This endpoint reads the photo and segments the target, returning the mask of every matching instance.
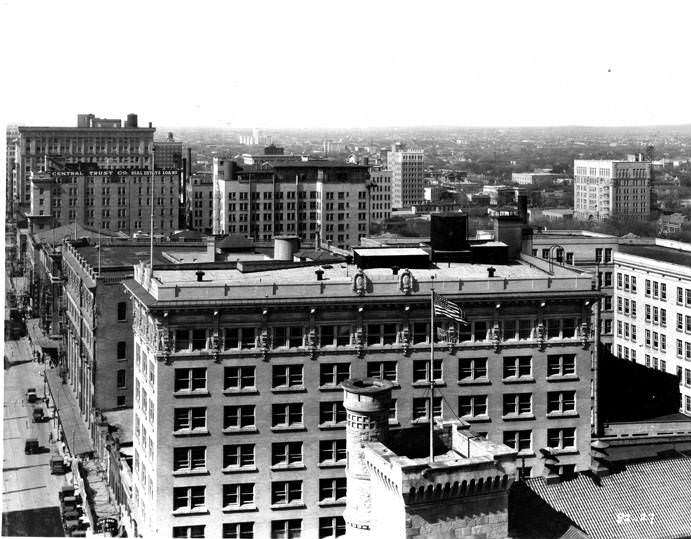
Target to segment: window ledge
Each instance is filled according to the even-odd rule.
[[[333,500],[329,500],[319,501],[318,505],[321,507],[346,506],[346,501],[344,497],[343,499]]]
[[[246,466],[248,467],[231,468],[227,467],[222,469],[222,473],[226,474],[247,473],[253,473],[258,472],[258,468],[253,466],[252,467]]]
[[[328,463],[319,463],[319,468],[345,468],[346,465],[345,460],[341,463],[340,462]]]
[[[472,416],[462,416],[461,420],[462,419],[470,423],[490,422],[491,420],[488,415],[484,415]]]
[[[260,393],[255,386],[251,388],[236,389],[227,389],[223,390],[223,395],[226,396],[254,395]]]
[[[575,448],[561,448],[563,449],[555,448],[549,448],[552,454],[555,455],[574,455],[579,453],[579,451]]]
[[[554,411],[556,412],[549,412],[545,415],[548,419],[571,418],[575,418],[579,417],[579,415],[576,411],[572,411],[560,412]]]
[[[416,388],[421,387],[423,388],[430,387],[430,383],[426,381],[419,381],[411,383],[413,384],[411,385]],[[436,381],[435,379],[434,383],[434,387],[446,387],[446,383],[443,381]]]
[[[508,414],[502,416],[502,419],[506,421],[512,421],[531,420],[535,420],[535,415],[533,414],[523,414],[525,415],[517,414]]]
[[[487,378],[482,377],[484,378],[480,378],[471,380],[458,380],[457,385],[461,386],[484,385],[490,385],[493,383]]]
[[[342,391],[342,388],[340,384],[336,386],[332,385],[327,385],[319,386],[319,390],[325,392],[329,392]]]
[[[173,436],[177,437],[190,436],[206,436],[210,435],[209,429],[198,429],[192,430],[187,429],[183,430],[173,431]]]
[[[198,509],[187,509],[189,508],[179,509],[172,511],[173,516],[179,516],[202,515],[209,515],[209,511],[206,507]]]
[[[175,397],[189,398],[190,397],[210,397],[210,391],[206,390],[183,390],[174,392],[173,395]]]
[[[230,428],[223,429],[223,433],[228,435],[239,434],[251,434],[260,432],[256,426],[250,426],[252,427]]]
[[[527,377],[510,377],[504,378],[503,377],[502,382],[506,384],[512,384],[531,383],[535,383],[535,378],[531,376],[529,377],[525,376]]]
[[[307,467],[302,463],[298,464],[286,465],[274,465],[270,467],[271,471],[281,472],[282,471],[288,471],[303,470]]]
[[[186,470],[178,470],[173,472],[173,476],[178,477],[194,476],[205,475],[209,475],[210,473],[205,467],[204,469]]]
[[[222,513],[229,513],[250,512],[255,512],[259,509],[254,505],[246,505],[248,506],[230,507],[227,506],[222,508]]]
[[[307,392],[306,386],[294,386],[292,387],[282,387],[272,388],[272,393],[302,393]]]
[[[552,375],[554,376],[549,376],[545,379],[549,382],[560,382],[579,381],[580,378],[576,375]]]
[[[303,423],[298,425],[278,426],[272,426],[270,431],[277,432],[303,432],[307,430]]]
[[[319,424],[319,429],[322,430],[330,430],[345,429],[346,427],[345,422],[341,423],[323,423]]]
[[[521,450],[517,452],[517,456],[520,458],[521,457],[535,457],[535,452],[531,449],[527,450]]]
[[[296,502],[284,504],[273,504],[269,507],[273,510],[282,510],[299,509],[303,509],[307,506],[302,502]]]

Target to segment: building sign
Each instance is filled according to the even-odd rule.
[[[96,176],[110,177],[115,176],[126,176],[151,175],[151,171],[146,169],[116,169],[114,170],[73,171],[53,171],[45,173],[52,177],[53,177]],[[177,169],[166,169],[158,170],[153,171],[155,176],[168,176],[177,175],[181,172]]]

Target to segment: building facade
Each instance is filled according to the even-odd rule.
[[[277,163],[258,169],[242,169],[233,161],[214,157],[213,174],[214,202],[214,234],[244,234],[261,241],[270,241],[274,236],[287,233],[297,235],[303,240],[313,241],[318,237],[321,242],[328,243],[340,248],[346,248],[357,245],[360,237],[368,233],[370,220],[368,167],[330,162],[311,162]]]
[[[424,152],[421,150],[413,150],[393,149],[388,153],[387,160],[387,167],[391,172],[391,199],[392,207],[398,209],[417,204],[421,204],[424,200],[423,192],[424,184]]]
[[[654,245],[622,245],[614,255],[614,265],[616,273],[616,285],[614,291],[615,315],[614,351],[619,358],[630,360],[677,376],[679,380],[680,398],[680,411],[691,416],[691,244],[661,240]]]
[[[521,185],[544,185],[552,183],[559,178],[563,178],[563,174],[557,174],[545,172],[531,172],[515,173],[512,173],[512,182]]]
[[[547,261],[534,260],[492,265],[496,272],[489,278],[486,264],[446,263],[427,269],[396,270],[386,266],[361,269],[353,265],[286,268],[258,273],[200,267],[196,271],[152,270],[142,264],[135,268],[134,279],[124,284],[132,298],[135,366],[134,399],[133,515],[144,535],[255,537],[279,536],[334,537],[344,533],[341,517],[345,505],[346,419],[340,383],[351,377],[377,377],[394,384],[387,420],[391,428],[428,424],[431,417],[465,419],[480,436],[515,449],[522,460],[523,474],[568,473],[589,468],[591,367],[597,348],[590,331],[591,307],[600,295],[592,289],[592,275],[559,266],[550,272]],[[439,336],[430,374],[430,293],[432,288],[462,305],[470,325],[462,327],[445,319],[438,320]],[[437,396],[430,411],[429,377],[434,378]]]
[[[574,202],[575,218],[583,220],[601,220],[612,218],[646,220],[650,217],[652,164],[644,161],[588,160],[574,160]]]
[[[206,233],[211,233],[214,227],[213,221],[214,217],[214,213],[213,204],[214,200],[213,193],[213,175],[210,173],[195,173],[188,178],[186,184],[185,208],[186,218],[186,227],[190,229]]]
[[[380,222],[390,218],[392,201],[391,200],[391,171],[387,170],[377,170],[370,168],[370,175],[371,184],[370,195],[370,204],[371,218],[373,222]]]
[[[16,172],[14,176],[13,193],[16,202],[25,206],[30,202],[29,181],[33,174],[68,169],[80,163],[89,163],[95,167],[107,170],[129,168],[145,169],[151,167],[151,154],[153,147],[154,127],[138,127],[136,115],[130,114],[123,128],[120,120],[108,120],[96,118],[92,115],[78,115],[78,127],[45,127],[23,126],[18,127],[18,137],[15,148]]]
[[[182,142],[175,140],[172,132],[169,132],[166,140],[162,141],[154,141],[153,146],[155,152],[154,167],[157,169],[181,169],[182,165]]]
[[[80,225],[108,232],[123,232],[129,235],[144,231],[149,234],[151,214],[151,193],[152,177],[150,171],[118,169],[114,170],[97,170],[85,172],[59,171],[35,174],[29,182],[30,201],[28,217],[31,230],[38,231],[76,222]],[[154,198],[154,234],[169,234],[178,228],[180,185],[180,170],[157,170],[153,178]]]

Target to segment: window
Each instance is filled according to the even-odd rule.
[[[429,398],[425,397],[413,398],[413,421],[429,421]],[[434,418],[442,418],[442,397],[435,397],[433,406]]]
[[[303,407],[302,403],[280,403],[272,405],[272,427],[286,427],[302,428],[303,424]]]
[[[192,486],[190,487],[177,487],[173,488],[173,511],[191,511],[204,509],[205,501],[205,486]]]
[[[462,417],[470,417],[483,416],[487,414],[487,395],[475,395],[471,396],[459,396],[459,415]]]
[[[319,421],[320,425],[328,424],[332,425],[341,424],[345,424],[346,418],[346,411],[341,401],[335,401],[331,402],[320,402],[320,412]]]
[[[124,341],[119,341],[117,344],[117,359],[120,360],[126,359],[126,355],[127,343]]]
[[[396,343],[397,335],[397,324],[367,324],[367,342],[368,346],[375,345],[391,345]]]
[[[482,379],[487,380],[487,358],[459,358],[459,381],[469,382]]]
[[[118,370],[117,371],[117,389],[125,389],[126,387],[126,370],[124,369],[120,369]]]
[[[660,311],[660,324],[662,327],[666,327],[667,315],[666,310],[665,308],[661,308]]]
[[[658,281],[653,281],[653,298],[657,299],[659,296],[659,285]]]
[[[224,367],[224,391],[232,391],[255,390],[255,366],[239,366],[235,367]]]
[[[190,408],[174,408],[174,431],[187,431],[206,430],[206,407],[194,407]]]
[[[346,441],[343,439],[338,439],[336,440],[320,440],[319,445],[319,460],[320,464],[332,465],[335,464],[345,464],[346,454]]]
[[[322,539],[329,538],[344,537],[346,532],[345,522],[343,517],[319,517],[319,538]]]
[[[631,276],[631,291],[632,293],[636,293],[637,291],[636,278],[635,276]]]
[[[345,503],[346,491],[346,478],[328,478],[328,479],[319,479],[319,503]]]
[[[271,521],[271,539],[296,539],[301,537],[302,523],[302,519],[292,519],[288,520]]]
[[[601,248],[596,248],[595,251],[595,261],[598,262],[602,262],[602,257],[603,249]]]
[[[118,302],[117,305],[117,321],[127,321],[127,303],[125,302]]]
[[[225,336],[225,347],[228,349],[235,349],[239,348],[248,349],[255,348],[256,342],[256,329],[251,327],[244,327],[242,328],[232,328],[226,329]]]
[[[660,283],[660,300],[666,300],[666,284],[664,283]]]
[[[281,505],[302,502],[302,481],[298,480],[293,480],[291,481],[273,481],[271,487],[271,505]]]
[[[254,537],[253,528],[254,522],[240,522],[238,523],[224,523],[222,535],[223,539],[253,539]]]
[[[503,365],[503,378],[528,377],[532,376],[532,356],[520,356],[518,357],[505,357]]]
[[[222,496],[223,498],[222,502],[224,508],[232,509],[249,508],[254,507],[254,483],[238,483],[234,484],[223,484]]]
[[[677,287],[677,304],[683,304],[683,299],[684,297],[683,290],[681,287]]]
[[[413,360],[413,383],[420,383],[429,382],[429,360]],[[433,376],[434,382],[443,382],[442,367],[442,360],[434,360]]]
[[[645,282],[645,295],[649,297],[651,294],[651,281],[648,279],[646,279]]]
[[[522,319],[518,321],[519,329],[519,339],[523,340],[530,339],[532,334],[533,322],[534,321]]]
[[[575,449],[575,428],[558,428],[554,429],[548,429],[547,434],[547,443],[548,447],[556,449]]]
[[[367,376],[369,377],[378,378],[396,383],[397,381],[397,361],[374,361],[367,363]]]
[[[272,369],[272,387],[277,389],[284,388],[303,388],[303,365],[274,365]]]
[[[255,409],[254,405],[233,405],[229,406],[224,406],[224,416],[223,429],[232,429],[253,428],[255,425]]]
[[[324,363],[320,365],[320,386],[325,387],[336,387],[349,378],[350,374],[350,363]]]
[[[254,467],[254,444],[232,444],[223,446],[223,469],[238,469],[250,467]]]
[[[677,313],[677,320],[676,327],[677,331],[683,331],[684,325],[684,321],[683,316],[681,313]]]
[[[478,321],[473,323],[473,341],[482,341],[486,340],[487,336],[487,323],[483,321]]]
[[[122,395],[118,395],[116,399],[116,406],[119,407],[125,407],[126,405],[126,396]]]
[[[206,349],[207,344],[207,333],[206,329],[193,329],[192,332],[192,350],[202,350]]]
[[[303,346],[303,327],[299,326],[291,326],[287,327],[273,327],[273,347],[278,348],[287,347],[294,348]]]
[[[412,326],[412,340],[413,344],[422,344],[428,342],[428,327],[427,323],[423,322],[413,322],[411,328]]]
[[[519,430],[517,431],[505,431],[503,434],[503,443],[506,445],[519,452],[532,452],[532,430]]]
[[[189,350],[191,342],[190,339],[190,334],[189,330],[185,329],[179,329],[175,331],[175,350],[180,351]]]
[[[194,525],[192,526],[173,526],[172,537],[175,538],[205,538],[205,525]]]
[[[548,319],[544,322],[546,322],[547,336],[548,339],[555,338],[560,338],[560,320],[556,319]]]
[[[522,415],[532,415],[532,393],[520,393],[518,394],[504,394],[503,403],[503,416]]]
[[[186,472],[191,473],[196,471],[198,472],[202,472],[206,471],[206,447],[202,446],[197,446],[193,447],[178,447],[174,448],[173,461],[173,470],[176,472]]]
[[[293,465],[301,465],[303,460],[303,444],[299,440],[294,442],[281,442],[272,444],[272,466],[285,467]]]
[[[181,369],[175,369],[174,390],[175,392],[182,391],[206,390],[206,368],[183,368]]]
[[[565,391],[563,392],[548,392],[547,407],[547,413],[560,413],[575,412],[575,391]]]

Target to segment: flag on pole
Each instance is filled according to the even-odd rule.
[[[468,323],[465,319],[465,314],[459,305],[446,299],[443,296],[433,293],[434,314],[444,316],[462,324],[467,325]]]

